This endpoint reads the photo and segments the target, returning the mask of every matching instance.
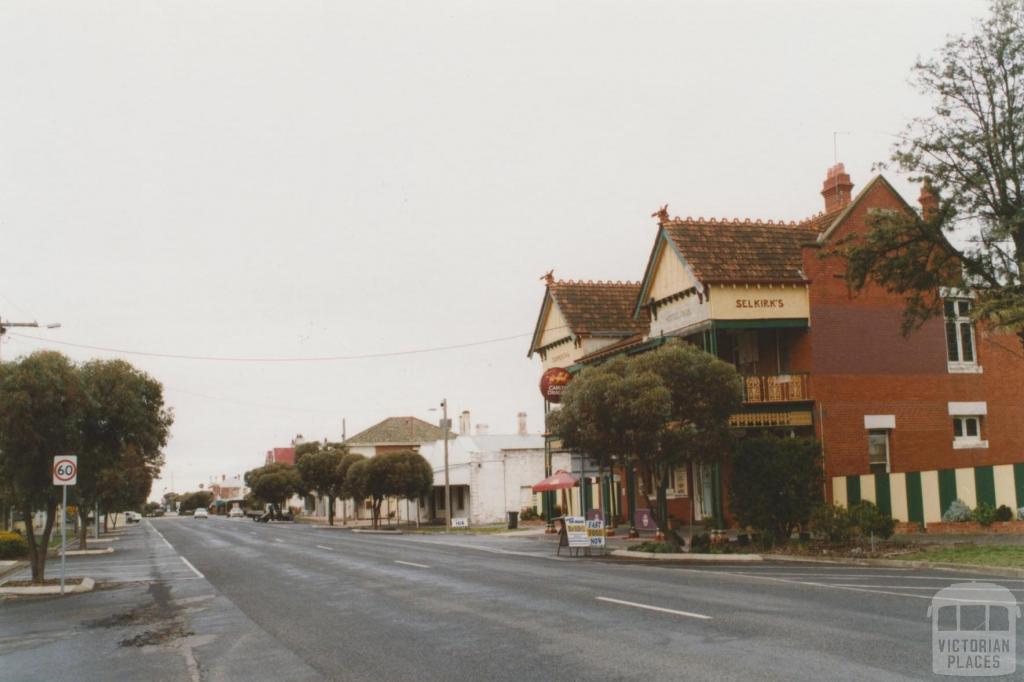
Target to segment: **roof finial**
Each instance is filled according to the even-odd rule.
[[[651,214],[651,217],[656,217],[660,225],[669,221],[668,204],[664,204],[657,212]]]
[[[555,279],[553,274],[553,270],[554,269],[550,270],[539,279],[543,281],[549,286],[555,284]]]

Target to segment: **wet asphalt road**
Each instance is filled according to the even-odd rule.
[[[261,525],[247,520],[160,518],[119,531],[97,544],[117,547],[114,554],[68,558],[69,573],[97,578],[100,590],[67,598],[0,599],[0,680],[135,680],[463,680],[894,679],[931,677],[931,624],[925,615],[932,595],[943,586],[972,579],[969,573],[811,564],[639,565],[606,560],[555,558],[551,539],[542,536],[430,535],[379,536],[290,524]],[[1024,581],[974,575],[977,580],[1003,585],[1024,602]],[[1024,666],[1018,645],[1018,679]]]

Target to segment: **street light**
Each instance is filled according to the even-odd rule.
[[[451,530],[451,502],[449,478],[449,464],[448,441],[450,425],[447,416],[447,410],[448,406],[446,397],[439,403],[442,410],[442,423],[444,443],[443,445],[444,457],[444,491],[445,509],[446,529]],[[436,411],[438,408],[430,408],[430,411]]]

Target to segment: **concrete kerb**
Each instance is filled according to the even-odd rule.
[[[764,560],[763,556],[759,554],[711,554],[689,553],[659,553],[624,550],[612,550],[608,556],[633,559],[660,561],[669,561],[702,563],[760,562]]]
[[[828,559],[813,557],[771,554],[764,557],[766,561],[777,562],[820,564],[894,568],[912,568],[929,569],[953,572],[973,572],[1000,577],[1015,578],[1024,578],[1024,569],[982,565],[949,563],[945,562],[932,562],[921,560],[873,559],[857,559],[853,558],[839,559]]]
[[[369,534],[392,535],[402,535],[403,531],[402,530],[370,529],[354,528],[350,531],[354,533]]]
[[[66,557],[96,555],[111,554],[115,551],[113,547],[108,547],[100,549],[69,550],[64,553]],[[51,551],[48,555],[58,557],[62,554],[58,551]]]
[[[0,585],[0,595],[25,596],[50,595],[60,595],[60,584],[56,585],[45,585],[18,587],[9,587],[5,585]],[[72,585],[65,584],[64,594],[82,593],[92,591],[95,586],[95,582],[93,578],[84,577],[78,584]]]

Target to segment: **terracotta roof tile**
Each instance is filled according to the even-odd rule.
[[[661,225],[689,264],[698,280],[702,282],[784,281],[798,282],[807,280],[802,272],[801,244],[813,242],[841,211],[834,211],[828,214],[820,214],[800,222],[745,220],[725,220],[697,218],[662,218]]]
[[[568,281],[551,281],[547,288],[574,335],[611,334],[631,335],[645,332],[650,324],[646,312],[638,319],[633,319],[633,309],[640,290],[640,282]]]

